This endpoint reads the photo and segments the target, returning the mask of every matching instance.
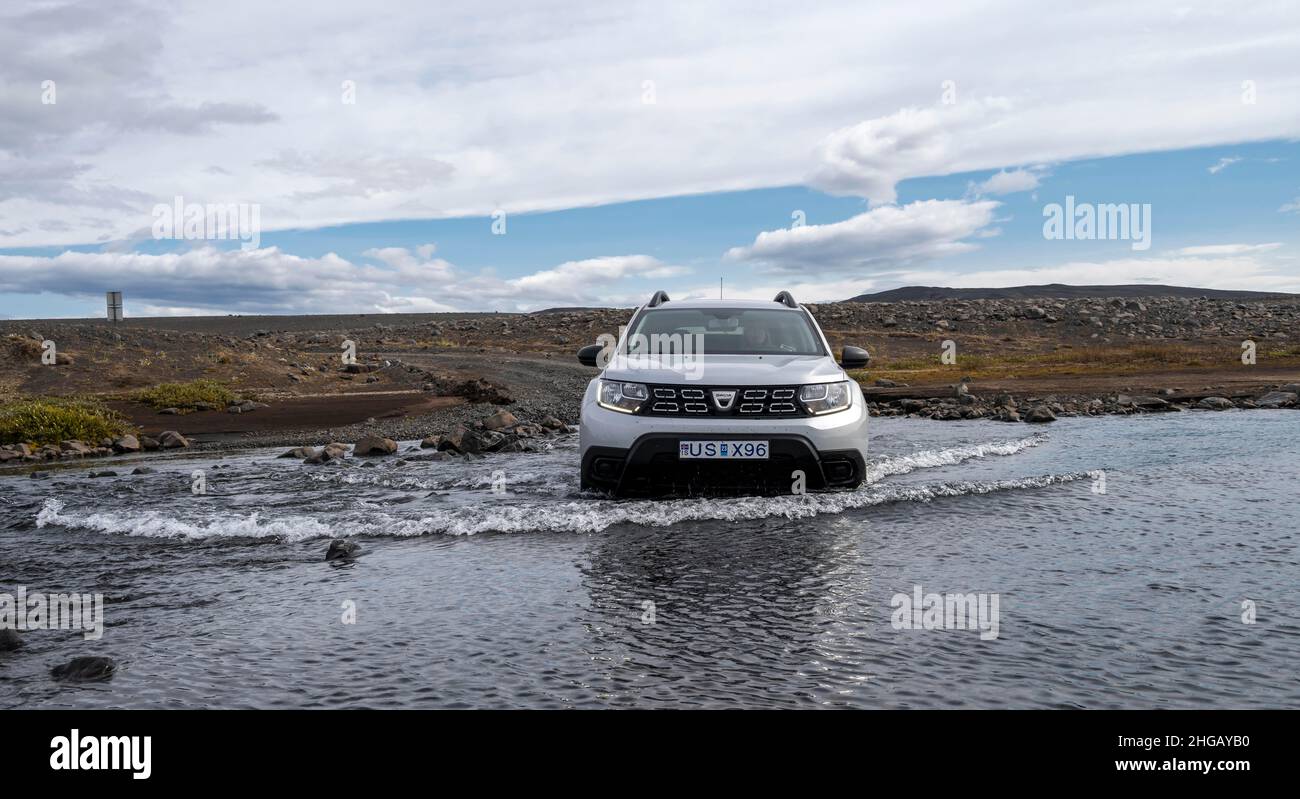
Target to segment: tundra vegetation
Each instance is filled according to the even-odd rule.
[[[156,408],[175,408],[182,411],[223,408],[239,399],[236,394],[220,382],[209,379],[200,379],[188,382],[163,383],[136,393],[134,399]]]
[[[0,444],[31,444],[35,445],[54,444],[67,440],[74,440],[95,442],[107,438],[115,438],[131,432],[133,428],[121,417],[96,400],[81,398],[43,398],[21,399],[0,403]]]

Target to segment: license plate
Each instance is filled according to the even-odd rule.
[[[749,440],[696,440],[679,442],[679,459],[728,459],[763,460],[769,457],[769,441]]]

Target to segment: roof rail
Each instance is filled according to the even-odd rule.
[[[662,304],[670,301],[668,296],[664,291],[660,290],[655,292],[648,304],[647,307],[656,307]]]
[[[774,302],[778,302],[790,308],[795,309],[799,307],[798,305],[792,296],[789,291],[780,291],[774,299]]]

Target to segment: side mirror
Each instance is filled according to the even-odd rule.
[[[598,367],[598,357],[604,348],[602,344],[593,344],[582,347],[577,354],[578,360],[584,365],[590,367]]]
[[[846,370],[866,368],[870,361],[870,356],[867,350],[859,347],[851,346],[845,346],[842,351],[841,360],[841,366]]]

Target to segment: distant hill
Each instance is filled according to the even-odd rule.
[[[1151,284],[1086,286],[1075,286],[1063,284],[1050,284],[999,288],[959,288],[916,286],[902,287],[876,293],[854,296],[849,302],[887,302],[959,299],[966,300],[989,299],[1040,299],[1057,298],[1066,299],[1123,297],[1205,297],[1228,300],[1258,300],[1276,298],[1290,298],[1298,295],[1283,293],[1224,290]]]

